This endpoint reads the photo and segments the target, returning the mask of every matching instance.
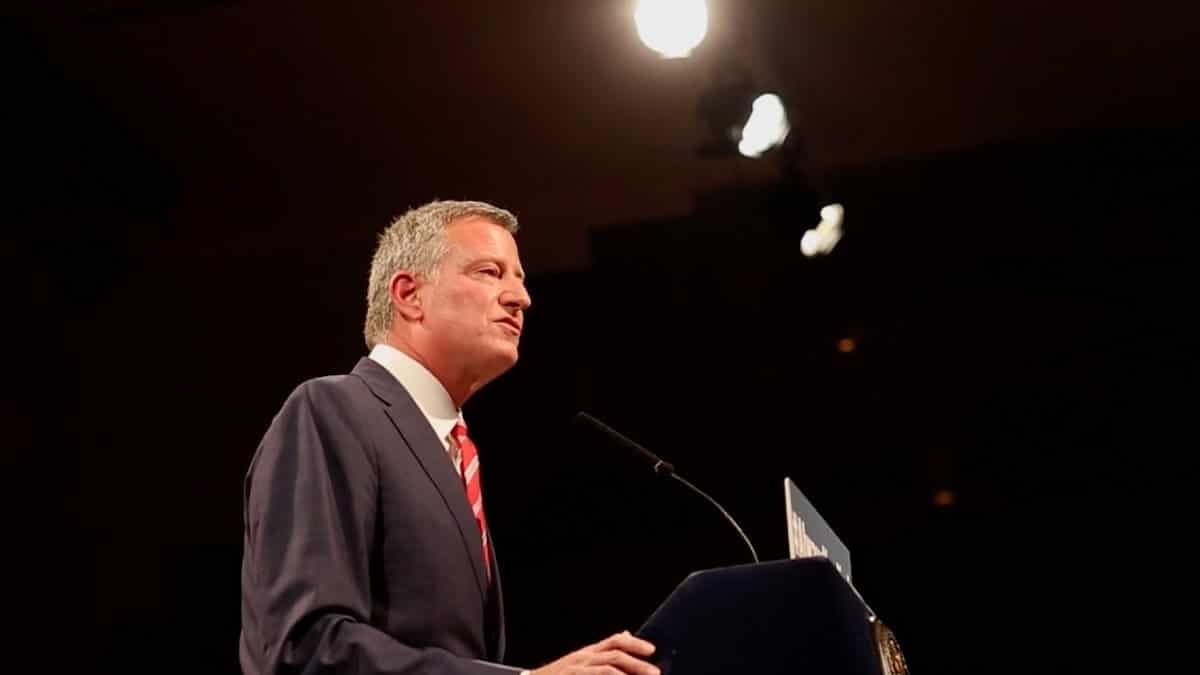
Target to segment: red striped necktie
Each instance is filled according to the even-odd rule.
[[[483,506],[479,461],[475,444],[470,440],[464,423],[460,422],[452,428],[451,437],[458,446],[460,451],[460,467],[468,501],[472,508],[474,517],[480,530],[483,559],[489,583],[492,575],[491,566],[491,555],[488,537],[488,531]]]

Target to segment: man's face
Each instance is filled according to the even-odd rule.
[[[524,273],[513,236],[503,227],[479,217],[466,217],[451,223],[446,232],[450,248],[439,267],[435,278],[420,289],[429,357],[437,361],[439,366],[467,376],[481,386],[510,368],[517,361],[519,340],[523,328],[524,312],[532,304],[524,285]]]

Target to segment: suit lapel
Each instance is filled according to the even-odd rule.
[[[479,592],[486,602],[487,583],[479,532],[460,477],[451,465],[441,439],[437,438],[428,421],[403,386],[379,364],[367,358],[362,358],[351,373],[362,378],[368,386],[385,404],[385,412],[436,488],[457,524],[466,555],[470,558]]]

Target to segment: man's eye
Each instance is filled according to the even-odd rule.
[[[496,268],[490,267],[480,269],[483,274],[499,278],[501,276],[500,271]]]

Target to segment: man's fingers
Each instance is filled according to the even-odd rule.
[[[567,672],[590,675],[661,675],[660,669],[652,664],[638,658],[650,656],[656,648],[649,642],[633,636],[627,630],[587,646],[536,672]]]
[[[609,637],[595,646],[601,650],[610,649],[617,649],[638,656],[648,656],[654,653],[655,649],[654,645],[647,641],[631,635],[627,630]]]
[[[659,669],[654,665],[638,659],[626,652],[615,649],[603,652],[599,655],[602,659],[602,663],[612,666],[629,675],[660,675]]]

